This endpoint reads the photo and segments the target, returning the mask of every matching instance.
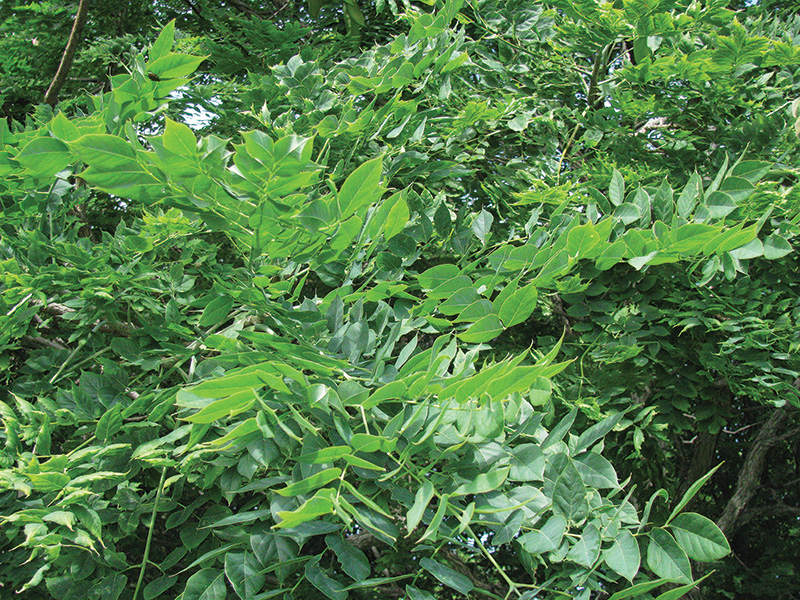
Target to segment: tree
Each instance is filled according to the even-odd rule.
[[[751,447],[719,441],[720,430],[757,429],[759,413],[782,401],[796,407],[797,310],[792,243],[797,227],[792,161],[797,154],[784,71],[796,67],[796,47],[749,32],[721,6],[569,3],[556,10],[517,3],[447,3],[430,12],[409,6],[399,35],[360,51],[352,22],[346,49],[318,40],[320,57],[297,54],[281,62],[277,47],[247,77],[211,56],[212,76],[189,79],[207,58],[174,51],[175,21],[81,115],[58,112],[0,130],[3,216],[0,357],[5,366],[0,503],[4,532],[0,581],[27,597],[202,598],[298,596],[448,598],[458,593],[491,597],[676,598],[695,587],[692,563],[723,559],[730,547],[712,516],[730,533],[759,505],[752,483],[764,473],[766,453],[787,444],[795,413],[783,407],[761,425]],[[179,119],[191,101],[213,112],[202,137]],[[768,145],[745,151],[742,132],[753,122],[777,132]],[[87,221],[85,206],[99,199],[117,207],[115,223]],[[252,14],[237,26],[298,33],[305,18],[279,26]],[[743,458],[711,480],[715,447]],[[743,96],[719,113],[708,105],[733,89]],[[673,463],[687,445],[693,449],[686,474]],[[218,13],[205,9],[204,18],[219,32]],[[796,502],[787,488],[775,508]],[[714,129],[696,127],[705,110]],[[687,510],[693,500],[708,516]],[[697,443],[679,443],[692,430]]]

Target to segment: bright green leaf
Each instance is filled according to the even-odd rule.
[[[183,54],[169,53],[155,60],[148,64],[147,71],[162,79],[171,79],[187,77],[196,71],[206,57],[200,57]]]
[[[463,332],[458,335],[461,340],[467,343],[480,343],[490,341],[499,335],[503,330],[503,324],[498,316],[494,314],[488,314],[475,322],[471,325]]]
[[[172,48],[174,42],[175,28],[175,20],[173,19],[163,28],[158,37],[151,47],[149,54],[149,61],[152,62],[157,60],[167,55]]]
[[[307,493],[313,490],[323,486],[339,478],[342,472],[340,468],[333,467],[322,471],[290,485],[284,488],[275,491],[282,496],[294,496]]]
[[[619,532],[610,548],[604,552],[603,559],[610,568],[632,582],[639,569],[641,560],[638,544],[635,538],[626,528]]]
[[[413,505],[409,510],[406,517],[407,525],[407,530],[409,534],[417,527],[428,505],[434,494],[434,487],[430,481],[425,480],[416,493]]]
[[[510,471],[510,467],[504,467],[499,469],[477,475],[472,481],[461,485],[451,495],[456,496],[485,493],[498,488],[504,483]]]
[[[704,516],[694,513],[682,513],[670,522],[670,528],[678,543],[690,559],[705,562],[719,560],[730,553],[730,547],[724,535],[714,522]]]

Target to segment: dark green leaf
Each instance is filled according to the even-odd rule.
[[[186,586],[182,595],[182,600],[225,600],[226,596],[226,588],[224,580],[224,573],[216,569],[207,568],[200,571],[191,576],[187,582]]]
[[[474,585],[470,579],[464,575],[429,558],[424,558],[420,560],[420,566],[430,573],[443,584],[464,594],[468,594],[474,589]]]
[[[238,596],[244,600],[251,598],[257,594],[263,586],[265,581],[265,576],[261,571],[262,567],[256,559],[254,555],[249,552],[242,552],[240,553],[227,553],[225,556],[225,573],[229,582]]]
[[[122,428],[123,421],[120,404],[116,404],[103,415],[98,422],[95,432],[95,437],[100,441],[105,443]]]
[[[233,297],[225,296],[219,296],[210,301],[206,306],[198,322],[199,327],[207,327],[213,325],[218,325],[224,322],[228,316],[234,303]]]
[[[662,578],[681,583],[688,583],[692,581],[691,569],[688,557],[675,540],[664,528],[654,528],[649,534],[649,541],[647,549],[647,565],[657,575]]]
[[[334,579],[325,574],[319,564],[321,556],[316,556],[305,564],[305,575],[310,583],[327,597],[333,600],[346,600],[348,594],[344,586]]]
[[[325,541],[327,545],[336,555],[344,571],[353,579],[358,582],[366,579],[369,577],[371,570],[369,561],[364,553],[349,542],[339,534],[330,534],[325,537]]]
[[[143,596],[145,600],[152,600],[160,596],[175,585],[178,581],[178,576],[162,576],[152,581],[146,585],[143,591]]]

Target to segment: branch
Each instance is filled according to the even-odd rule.
[[[135,328],[132,324],[115,322],[115,323],[105,322],[100,325],[99,330],[105,333],[120,335],[124,337],[130,337]],[[63,316],[64,314],[76,312],[76,310],[62,304],[54,303],[42,305],[42,312],[59,317]],[[99,321],[95,321],[94,325],[98,325]],[[39,304],[35,300],[34,304]]]
[[[594,62],[587,95],[588,110],[594,110],[599,108],[600,100],[598,89],[601,75],[605,77],[607,73],[610,57],[615,43],[612,43],[602,49],[596,56]]]
[[[283,4],[276,9],[270,16],[269,19],[271,20],[273,19],[281,12],[286,8],[291,5],[291,0],[286,0]]]
[[[741,526],[755,519],[767,517],[796,517],[800,516],[800,507],[788,505],[784,503],[778,503],[771,505],[757,508],[747,509],[740,515],[739,524]]]
[[[266,18],[266,14],[248,5],[247,3],[240,0],[227,0],[227,3],[240,12],[262,19]]]
[[[67,350],[68,348],[58,341],[52,340],[39,336],[34,336],[24,335],[21,339],[22,346],[33,348],[38,348],[47,347],[59,350]]]
[[[452,550],[446,549],[442,549],[440,553],[447,561],[452,568],[456,571],[470,579],[475,587],[491,592],[494,592],[498,586],[479,580],[474,574],[472,569],[459,557]]]
[[[56,73],[44,97],[44,102],[52,106],[56,105],[58,95],[66,80],[68,72],[72,65],[83,28],[88,16],[88,7],[90,0],[80,0],[77,12],[69,38],[60,63]]]
[[[781,440],[779,432],[789,414],[784,408],[778,408],[773,411],[760,428],[753,444],[748,451],[743,464],[739,472],[734,493],[729,500],[717,524],[726,536],[731,536],[736,529],[737,522],[760,485],[760,481],[769,449]]]
[[[183,0],[183,3],[187,5],[192,11],[193,12],[205,22],[205,18],[200,11],[200,9],[190,0]]]

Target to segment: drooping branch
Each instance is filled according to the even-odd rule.
[[[80,0],[77,12],[69,38],[56,73],[48,88],[43,101],[53,107],[57,102],[58,96],[67,78],[67,75],[73,63],[77,47],[80,41],[82,30],[88,17],[88,9],[90,0]]]
[[[781,439],[780,430],[789,415],[788,411],[782,408],[776,408],[761,426],[751,447],[747,453],[744,463],[738,475],[734,492],[727,504],[717,524],[726,536],[731,536],[736,528],[737,522],[760,485],[761,476],[764,468],[768,452]]]

